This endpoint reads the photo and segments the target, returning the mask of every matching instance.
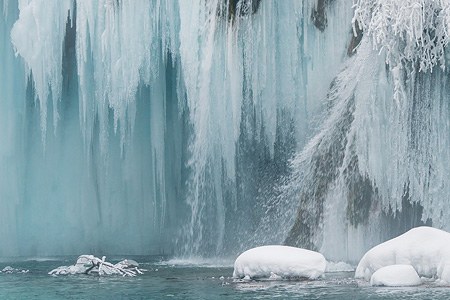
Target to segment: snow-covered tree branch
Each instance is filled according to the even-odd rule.
[[[98,274],[99,276],[106,275],[117,275],[128,276],[133,277],[139,274],[143,274],[143,272],[147,270],[139,268],[139,264],[133,260],[125,260],[121,261],[116,264],[113,264],[106,261],[106,257],[104,255],[101,259],[91,255],[83,255],[79,256],[75,265],[69,266],[61,266],[53,270],[48,273],[50,275],[57,275],[80,274]]]
[[[450,38],[450,1],[444,0],[408,0],[404,1],[390,0],[354,0],[355,13],[353,22],[354,26],[359,25],[371,39],[375,48],[386,51],[387,63],[392,67],[408,62],[418,63],[419,71],[432,71],[433,67],[438,66],[445,68],[445,50]]]

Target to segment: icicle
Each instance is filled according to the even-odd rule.
[[[33,0],[19,0],[19,7],[20,13],[19,18],[14,25],[11,32],[11,38],[16,51],[16,55],[20,55],[24,60],[27,66],[26,77],[33,75],[34,84],[36,92],[36,96],[39,100],[41,115],[41,127],[43,139],[45,140],[47,126],[48,102],[51,92],[51,98],[53,101],[53,124],[55,129],[58,121],[58,103],[61,97],[62,79],[62,66],[63,44],[65,33],[66,23],[70,17],[70,11],[72,7],[72,0],[53,1]]]

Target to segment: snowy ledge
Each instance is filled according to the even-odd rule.
[[[355,273],[355,278],[363,278],[368,281],[377,281],[382,280],[379,273],[374,279],[377,270],[387,266],[400,265],[409,265],[421,276],[433,278],[437,278],[446,284],[450,284],[450,233],[435,228],[423,226],[415,228],[395,238],[374,247],[365,254],[359,263]],[[395,269],[389,269],[389,271],[396,271],[398,276],[412,273],[403,267]],[[390,272],[381,274],[386,276]]]
[[[273,245],[269,246],[264,246],[251,249],[244,252],[237,258],[234,264],[233,278],[253,279],[266,278],[272,279],[297,278],[316,279],[322,276],[325,271],[327,264],[323,255],[317,252],[304,249],[286,246],[280,246]]]

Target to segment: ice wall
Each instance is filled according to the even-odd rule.
[[[176,231],[176,211],[165,209],[181,196],[182,113],[178,112],[176,63],[167,54],[169,40],[162,42],[160,25],[166,26],[167,19],[146,2],[139,7],[123,1],[118,8],[116,1],[49,1],[10,1],[2,6],[2,87],[1,91],[2,135],[1,158],[2,162],[1,181],[2,225],[2,243],[0,256],[18,256],[75,254],[87,252],[144,254],[173,252],[170,242]],[[132,41],[127,33],[143,29],[148,39],[142,41],[137,33]],[[154,13],[161,17],[161,22],[150,23]],[[170,2],[164,15],[170,13]]]
[[[278,183],[288,173],[288,161],[296,149],[300,149],[314,128],[313,118],[322,108],[328,86],[344,61],[350,34],[351,6],[340,3],[321,4],[297,1],[143,1],[79,0],[75,1],[3,0],[1,94],[2,134],[0,184],[2,220],[0,256],[74,254],[87,251],[140,254],[175,252],[182,255],[206,255],[231,254],[252,243],[281,242],[295,214],[296,202],[277,203]],[[313,13],[329,19],[312,20]],[[283,224],[280,230],[273,231],[274,224]]]
[[[448,226],[449,133],[446,58],[449,6],[443,1],[357,1],[181,0],[2,0],[0,26],[0,139],[0,221],[0,256],[75,254],[88,251],[116,254],[174,253],[178,255],[231,255],[249,246],[283,242],[319,249],[335,259],[357,259],[372,243],[422,222],[430,222],[439,227]]]
[[[0,126],[3,130],[0,130],[0,163],[1,167],[0,178],[0,209],[2,216],[0,223],[0,235],[4,241],[11,241],[16,240],[17,230],[17,207],[23,195],[23,191],[18,184],[18,183],[24,175],[22,162],[24,158],[23,143],[23,135],[19,133],[24,131],[25,123],[25,105],[24,101],[16,101],[16,99],[25,99],[25,79],[23,66],[19,60],[14,57],[14,53],[10,43],[9,31],[15,20],[17,9],[12,5],[8,6],[8,2],[4,2],[1,7],[2,9],[2,14],[0,18],[0,64],[1,68],[0,77]],[[11,244],[3,248],[2,253],[14,254],[17,250],[17,243],[11,242]],[[8,78],[16,78],[12,81]]]
[[[156,1],[68,0],[62,1],[22,0],[3,0],[1,24],[1,133],[3,142],[0,148],[2,167],[0,174],[2,218],[0,256],[74,254],[87,251],[140,254],[173,252],[184,255],[213,255],[234,253],[250,243],[281,242],[295,213],[296,202],[277,203],[277,186],[288,171],[288,161],[296,149],[300,149],[314,128],[313,118],[322,108],[328,86],[346,58],[346,49],[350,39],[351,8],[349,4],[331,2],[327,6],[306,1]],[[275,232],[272,228],[276,223],[285,226]]]
[[[188,3],[180,1],[180,57],[191,125],[193,130],[188,149],[190,154],[188,165],[190,171],[186,196],[191,212],[178,243],[186,254],[192,253],[203,255],[232,253],[253,244],[281,242],[291,221],[296,202],[277,204],[277,186],[288,171],[287,163],[295,149],[302,147],[311,129],[311,117],[319,111],[333,76],[324,70],[338,70],[346,55],[347,46],[351,37],[350,27],[342,24],[351,21],[351,7],[338,2],[326,8],[328,14],[342,16],[333,21],[325,32],[320,32],[311,21],[312,3],[293,1],[276,2],[272,1],[262,2],[255,14],[237,14],[233,16],[224,16],[223,1],[196,1]]]

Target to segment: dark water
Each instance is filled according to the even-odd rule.
[[[87,275],[53,276],[47,275],[47,272],[61,265],[69,265],[75,263],[76,257],[63,259],[42,261],[0,262],[0,269],[8,265],[18,269],[27,269],[29,273],[16,273],[8,274],[0,273],[0,299],[275,299],[425,299],[450,299],[450,288],[442,287],[430,283],[419,287],[407,288],[394,288],[370,287],[366,283],[353,280],[353,272],[347,272],[327,273],[324,279],[316,281],[261,281],[239,282],[231,278],[233,270],[231,266],[204,266],[190,264],[176,265],[172,262],[161,262],[160,258],[150,257],[142,258],[130,257],[141,262],[142,267],[149,270],[143,275],[132,278],[114,276],[110,277],[102,277]]]

